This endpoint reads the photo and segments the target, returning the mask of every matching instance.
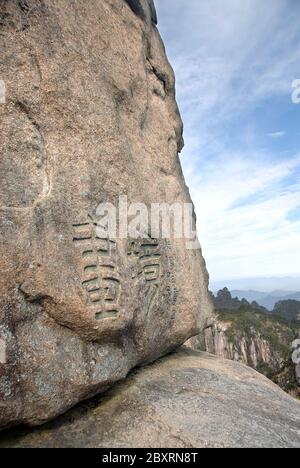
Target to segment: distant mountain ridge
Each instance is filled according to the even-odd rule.
[[[300,301],[300,291],[296,292],[290,291],[285,291],[277,290],[270,293],[252,290],[245,291],[239,290],[232,290],[231,293],[232,297],[236,297],[240,300],[245,299],[250,303],[254,301],[271,312],[274,308],[275,304],[281,301],[285,301],[292,300]]]
[[[276,315],[281,317],[288,321],[300,322],[300,302],[296,299],[289,299],[290,296],[281,300],[281,297],[274,297],[275,301],[274,307],[269,310],[261,304],[267,299],[269,300],[270,296],[268,296],[264,299],[260,299],[259,301],[252,300],[254,291],[248,291],[248,299],[243,296],[247,291],[234,291],[241,295],[242,299],[240,299],[235,295],[229,291],[229,290],[226,286],[216,294],[210,293],[215,310],[222,310],[241,311],[246,308],[261,311],[268,315]],[[297,297],[299,293],[295,293],[294,297]]]
[[[241,300],[237,297],[233,297],[233,296],[226,286],[225,288],[221,289],[215,296],[212,292],[211,295],[215,310],[239,310],[244,307],[251,307],[256,310],[265,311],[263,312],[268,313],[266,309],[258,304],[257,301],[253,301],[249,302],[244,296]]]
[[[225,284],[230,291],[249,291],[249,290],[262,292],[265,293],[265,292],[269,295],[274,291],[283,291],[283,296],[289,294],[289,292],[296,292],[300,291],[300,274],[282,277],[259,277],[237,278],[233,279],[227,278],[220,280],[210,280],[210,289],[216,292],[223,288]]]

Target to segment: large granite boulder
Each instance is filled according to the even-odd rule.
[[[187,250],[185,239],[167,240],[151,238],[146,228],[142,239],[104,239],[97,232],[97,208],[101,202],[118,205],[120,195],[130,203],[190,203],[189,192],[184,181],[178,155],[183,146],[182,125],[175,99],[174,75],[166,57],[164,47],[156,27],[154,2],[146,0],[132,2],[121,0],[0,0],[0,70],[1,90],[0,113],[0,267],[0,428],[18,424],[36,425],[55,417],[82,400],[103,391],[127,375],[132,368],[154,360],[176,348],[205,327],[210,311],[207,289],[207,274],[200,250]]]
[[[300,403],[286,394],[277,386],[255,371],[240,364],[220,359],[208,354],[194,351],[180,350],[179,352],[143,369],[134,372],[128,379],[117,386],[100,399],[82,404],[54,422],[31,432],[20,430],[0,436],[0,448],[11,447],[43,447],[52,448],[71,447],[104,448],[134,448],[138,447],[163,448],[289,448],[300,448]]]

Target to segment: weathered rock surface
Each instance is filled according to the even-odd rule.
[[[236,311],[217,311],[212,325],[204,331],[204,339],[192,338],[188,343],[192,349],[201,349],[222,358],[237,361],[255,369],[280,386],[283,390],[296,397],[300,398],[300,388],[297,381],[295,369],[295,364],[292,359],[292,345],[296,337],[296,329],[283,319],[270,315],[250,307]]]
[[[179,352],[141,370],[135,372],[125,381],[118,385],[100,400],[81,405],[56,421],[31,432],[18,431],[0,436],[0,447],[100,447],[108,448],[149,447],[153,448],[252,447],[276,448],[291,447],[300,447],[300,403],[290,397],[271,382],[253,370],[237,363],[219,359],[205,353],[181,350]]]
[[[178,153],[183,147],[182,124],[175,99],[174,77],[157,30],[154,5],[146,0],[139,1],[143,14],[136,14],[124,0],[25,0],[0,0],[0,78],[6,84],[6,103],[0,105],[0,266],[0,428],[23,423],[33,425],[43,423],[68,409],[78,402],[105,390],[126,375],[135,366],[152,361],[179,346],[205,326],[210,309],[207,292],[207,275],[201,252],[187,250],[184,241],[141,240],[134,245],[126,239],[117,242],[98,239],[95,232],[96,208],[100,202],[118,203],[119,195],[127,195],[129,203],[191,202],[182,174]]]

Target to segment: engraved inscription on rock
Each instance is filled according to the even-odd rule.
[[[161,275],[161,250],[159,241],[150,238],[148,239],[142,239],[135,241],[130,241],[128,251],[128,255],[129,259],[137,259],[137,266],[132,275],[132,279],[141,278],[145,281],[145,293],[147,308],[147,314],[149,314],[157,304],[160,289]]]
[[[92,308],[96,320],[101,320],[107,318],[116,318],[119,314],[119,302],[121,294],[121,285],[116,258],[117,243],[109,239],[100,237],[97,232],[97,223],[93,221],[92,217],[89,217],[88,221],[73,225],[74,231],[73,241],[75,245],[80,251],[82,259],[82,286],[86,292],[87,302],[88,306]]]

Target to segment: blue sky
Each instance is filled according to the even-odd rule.
[[[159,29],[163,37],[169,58],[177,76],[177,97],[185,127],[185,147],[181,158],[185,174],[197,210],[199,235],[212,281],[234,278],[272,276],[300,275],[300,105],[292,102],[292,82],[300,77],[300,1],[294,0],[155,0],[159,18]]]

